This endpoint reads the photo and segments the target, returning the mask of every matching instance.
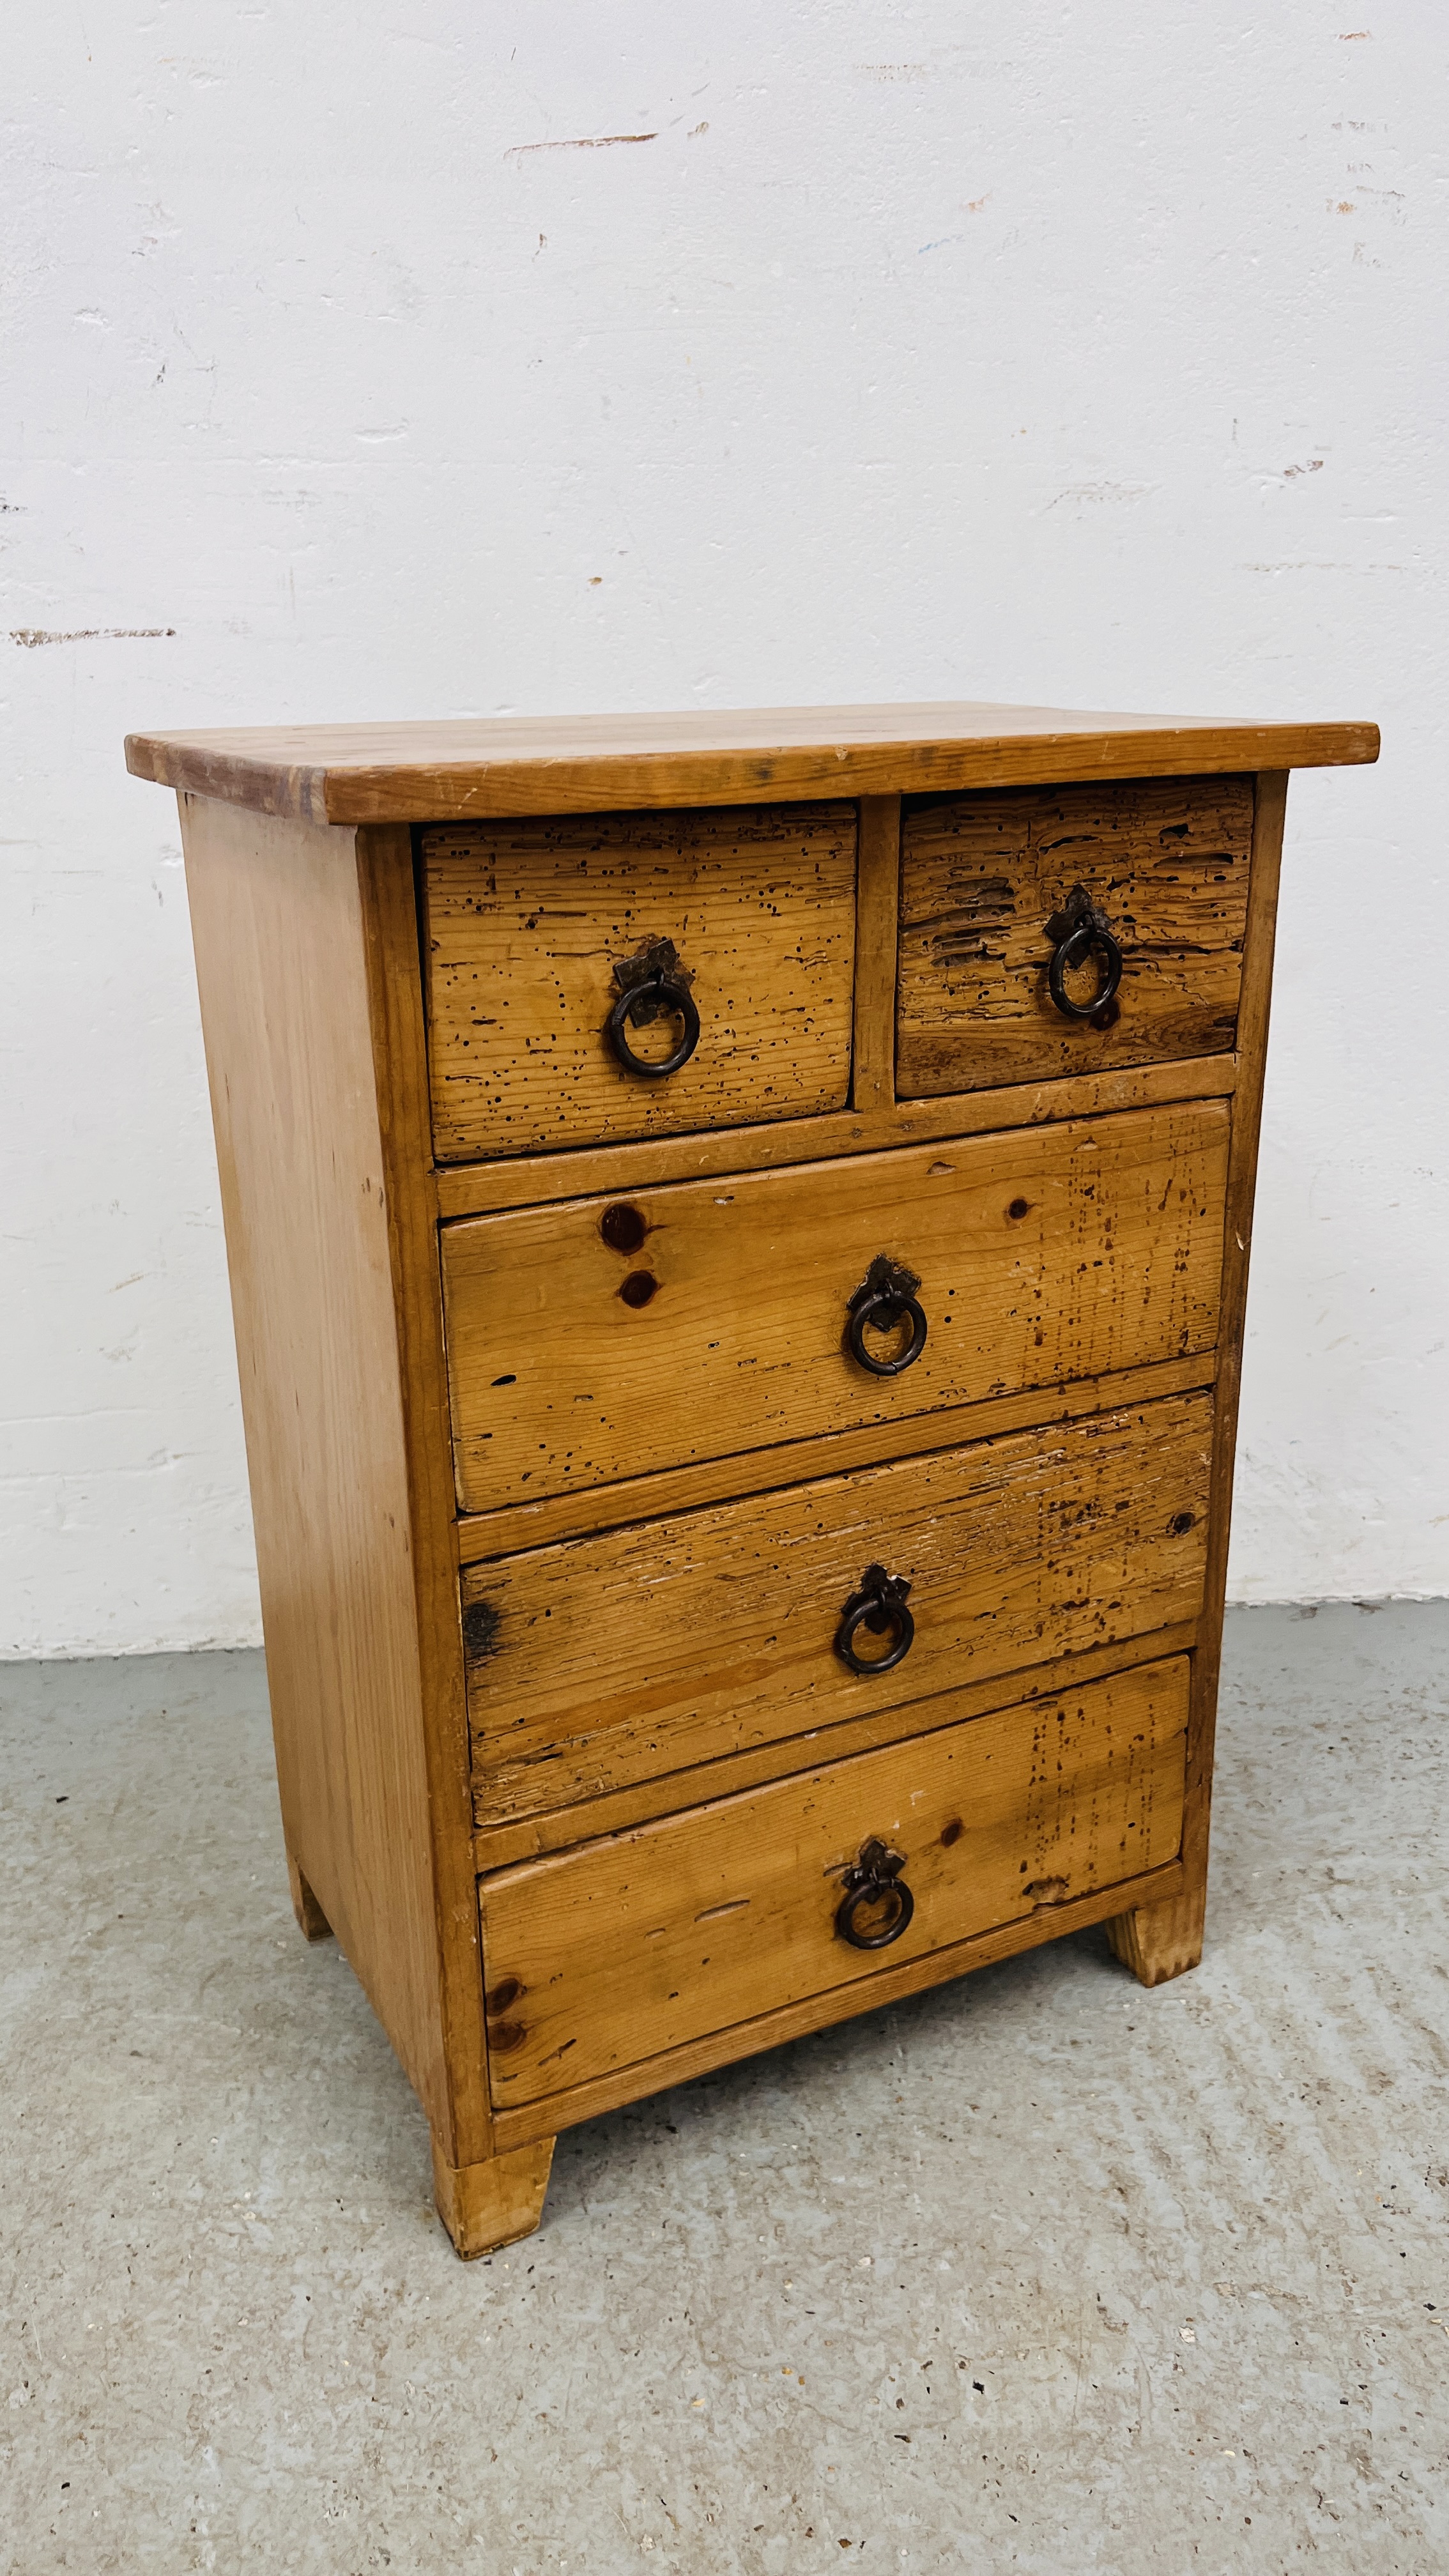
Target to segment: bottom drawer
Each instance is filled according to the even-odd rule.
[[[1189,1663],[1183,1655],[787,1779],[480,1882],[492,2098],[500,2108],[532,2102],[778,2008],[1152,1870],[1176,1858],[1181,1843]],[[896,1874],[877,1863],[877,1893],[849,1883],[872,1839],[905,1862]],[[853,1947],[838,1921],[852,1895],[854,1932],[888,1937],[879,1947]]]

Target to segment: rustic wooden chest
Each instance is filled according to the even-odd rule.
[[[1291,767],[1374,759],[1371,725],[1250,725],[939,706],[132,736],[129,767],[179,791],[234,1300],[284,1826],[301,1928],[341,1939],[429,2116],[438,2207],[460,2253],[491,2250],[539,2223],[556,2131],[684,2077],[1098,1920],[1146,1985],[1192,1967],[1202,1948],[1214,1712],[1242,1327],[1285,790]]]

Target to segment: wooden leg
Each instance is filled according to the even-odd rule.
[[[308,1942],[316,1942],[332,1936],[332,1928],[290,1850],[287,1856],[293,1906],[299,1926]]]
[[[1106,1929],[1113,1952],[1147,1988],[1166,1982],[1197,1966],[1203,1951],[1206,1886],[1204,1880],[1178,1897],[1130,1911],[1107,1921]]]
[[[532,2234],[540,2225],[555,2143],[552,2137],[460,2169],[449,2166],[433,2146],[435,2205],[460,2257],[468,2260],[487,2254]]]

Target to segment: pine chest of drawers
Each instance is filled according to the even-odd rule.
[[[302,1930],[341,1939],[429,2116],[438,2207],[461,2253],[490,2250],[538,2224],[557,2130],[684,2077],[1095,1921],[1147,1985],[1192,1967],[1202,1950],[1214,1710],[1241,1338],[1285,787],[1291,767],[1375,758],[1371,725],[1242,725],[934,706],[131,737],[131,770],[179,790],[235,1310],[285,1838]]]

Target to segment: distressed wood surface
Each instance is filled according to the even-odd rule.
[[[889,1746],[995,1710],[1007,1691],[1018,1701],[1036,1700],[1115,1674],[1134,1662],[1191,1653],[1198,1635],[1196,1618],[1156,1627],[1135,1645],[1109,1644],[1049,1659],[1003,1681],[999,1675],[828,1725],[810,1725],[795,1735],[724,1755],[569,1806],[480,1825],[472,1840],[478,1874],[553,1853],[727,1796],[806,1768]]]
[[[852,1089],[854,1111],[889,1112],[894,1106],[895,1002],[898,904],[900,877],[900,797],[872,797],[860,802]]]
[[[1253,804],[1252,781],[1232,777],[1083,785],[976,796],[908,808],[903,823],[897,1086],[903,1096],[934,1094],[1233,1050],[1248,884]],[[1104,1029],[1064,1018],[1049,998],[1046,969],[1054,948],[1044,928],[1079,882],[1106,915],[1125,957],[1116,1018]],[[1096,991],[1096,960],[1067,983],[1075,999]]]
[[[478,1219],[443,1229],[443,1259],[459,1508],[472,1511],[874,1422],[892,1423],[954,1405],[1210,1349],[1215,1340],[1228,1122],[1223,1105],[1211,1102],[906,1151]],[[897,1379],[872,1376],[844,1349],[850,1299],[880,1253],[915,1272],[930,1332],[921,1358]],[[636,1250],[620,1251],[606,1237],[624,1223]]]
[[[1052,1432],[1024,1433],[541,1550],[465,1572],[463,1592],[477,1821],[505,1823],[707,1761],[1081,1651],[1128,1641],[1197,1616],[1202,1594],[1213,1399],[1201,1393],[1093,1417]],[[916,1640],[891,1673],[854,1676],[833,1650],[842,1608],[873,1560],[910,1581]]]
[[[434,1176],[438,1213],[442,1221],[597,1194],[604,1187],[614,1196],[656,1183],[796,1165],[906,1145],[1041,1125],[1196,1099],[1231,1097],[1236,1074],[1236,1055],[1191,1059],[1165,1066],[1129,1067],[1076,1078],[945,1097],[671,1138],[439,1168]]]
[[[1240,1015],[1241,1080],[1233,1101],[1220,1334],[1219,1392],[1214,1435],[1203,1629],[1193,1663],[1182,1887],[1177,1895],[1112,1924],[1115,1950],[1146,1985],[1160,1983],[1195,1965],[1202,1953],[1205,1922],[1215,1730],[1246,1306],[1287,786],[1287,774],[1269,772],[1257,780],[1249,909]]]
[[[923,704],[214,729],[133,733],[125,743],[131,773],[202,795],[322,822],[432,821],[710,803],[755,803],[762,797],[865,796],[1085,777],[1172,775],[1373,761],[1378,755],[1378,729],[1366,723],[1285,724],[928,701]]]
[[[491,2087],[499,2106],[536,2100],[804,1997],[870,1977],[882,1955],[851,1948],[834,1928],[846,1871],[872,1836],[903,1856],[915,1914],[893,1948],[904,1962],[1143,1873],[1176,1857],[1181,1834],[1189,1666],[1177,1658],[825,1769],[480,1882]]]
[[[1038,1912],[893,1966],[879,1965],[866,1977],[760,2014],[629,2066],[541,2097],[540,2101],[494,2112],[494,2131],[501,2147],[508,2148],[538,2140],[751,2055],[774,2049],[802,2036],[890,2004],[993,1963],[1086,1929],[1112,1915],[1114,1905],[1145,1909],[1171,1901],[1182,1880],[1181,1864],[1172,1861],[1138,1879]]]
[[[365,938],[398,1360],[401,1373],[423,1742],[433,1851],[433,1892],[450,2119],[433,2127],[435,2154],[466,2168],[490,2152],[491,2128],[483,2053],[476,1903],[460,1821],[469,1814],[469,1745],[460,1628],[438,1234],[430,1161],[430,1101],[410,831],[395,824],[361,827],[355,835]]]
[[[848,1100],[855,899],[855,808],[840,803],[540,819],[424,831],[422,855],[435,1147],[440,1160],[498,1156],[836,1110]],[[631,1075],[616,1062],[603,1034],[618,993],[613,971],[652,941],[673,941],[702,1022],[695,1054],[677,1072],[656,1081]],[[647,1061],[663,1061],[678,1039],[678,1022],[662,1018],[629,1034],[633,1049]]]
[[[711,1460],[460,1518],[455,1525],[458,1564],[476,1564],[563,1539],[667,1516],[752,1493],[762,1493],[1025,1428],[1037,1428],[1212,1385],[1216,1356],[1210,1351],[1073,1381],[1056,1389],[1032,1389],[970,1405],[940,1408],[924,1420],[914,1416],[750,1451],[725,1460]]]

